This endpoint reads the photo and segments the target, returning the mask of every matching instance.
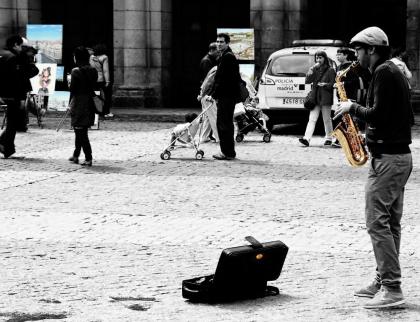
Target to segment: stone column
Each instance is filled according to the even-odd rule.
[[[419,86],[420,78],[420,36],[419,32],[420,24],[420,2],[417,0],[407,0],[407,19],[406,42],[406,48],[409,59],[409,63],[411,70],[413,74],[413,78],[411,82],[413,89],[420,90]]]
[[[114,0],[114,107],[146,107],[161,106],[163,101],[162,97],[165,93],[169,78],[168,70],[170,65],[171,0]]]
[[[29,23],[39,23],[41,19],[41,0],[2,0],[0,3],[0,46],[3,47],[7,38],[14,34],[26,35],[26,25]]]
[[[275,51],[290,45],[294,39],[299,39],[303,28],[303,18],[306,13],[306,8],[307,0],[251,0],[250,25],[255,31],[255,44],[256,50],[255,65],[256,75],[260,74],[269,55]]]

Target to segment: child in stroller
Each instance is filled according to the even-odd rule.
[[[258,97],[253,97],[249,97],[243,104],[239,105],[234,117],[235,122],[237,123],[238,131],[236,137],[236,142],[242,142],[245,135],[257,128],[263,133],[263,141],[266,143],[270,142],[271,138],[271,134],[266,127],[266,123],[269,117],[263,113],[257,106],[259,101]],[[240,108],[243,106],[243,109]]]
[[[200,160],[204,157],[204,152],[198,148],[200,144],[195,142],[194,138],[197,133],[201,128],[200,125],[202,122],[203,112],[198,115],[195,113],[187,113],[185,116],[185,123],[180,124],[173,128],[171,132],[171,136],[170,143],[161,154],[160,156],[162,160],[169,160],[171,155],[171,151],[180,148],[191,147],[196,150],[196,159]],[[178,145],[175,144],[178,143]]]

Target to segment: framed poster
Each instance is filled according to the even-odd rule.
[[[56,80],[57,66],[56,64],[36,64],[37,68],[39,69],[39,73],[31,79],[32,90],[34,94],[50,95],[54,93]]]
[[[35,57],[37,63],[50,63],[61,64],[62,61],[63,25],[53,25],[31,24],[27,24],[27,33],[26,35],[30,45],[37,49],[39,51]]]
[[[57,66],[56,77],[56,81],[61,82],[65,81],[64,80],[64,66]]]
[[[69,105],[70,93],[69,91],[55,91],[54,94],[53,94],[49,96],[48,105],[48,110],[61,111],[66,111]]]
[[[250,81],[253,81],[254,79],[254,71],[255,65],[253,64],[239,64],[240,71],[241,75],[245,75]]]
[[[227,33],[230,37],[230,47],[238,60],[254,60],[255,54],[254,55],[255,50],[254,36],[254,29],[250,28],[217,28],[217,33]]]

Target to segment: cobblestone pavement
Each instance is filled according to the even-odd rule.
[[[300,148],[294,131],[273,136],[270,144],[264,144],[260,133],[252,133],[237,147],[238,161],[214,161],[210,156],[217,151],[217,144],[204,144],[205,158],[201,161],[195,160],[191,149],[175,150],[170,161],[162,161],[159,156],[168,140],[171,123],[105,122],[100,131],[91,131],[90,136],[94,154],[94,167],[86,168],[68,163],[67,159],[72,153],[74,134],[70,130],[54,131],[56,120],[43,129],[31,127],[28,133],[17,135],[17,153],[15,158],[0,161],[1,224],[0,229],[0,320],[15,321],[50,319],[58,321],[363,321],[420,321],[419,259],[420,221],[418,202],[420,187],[420,148],[418,127],[412,147],[415,167],[406,190],[401,259],[403,274],[403,288],[408,303],[403,309],[387,311],[369,311],[362,308],[364,300],[353,297],[353,291],[371,280],[375,266],[369,238],[364,227],[364,188],[367,166],[356,169],[349,167],[340,149],[325,148],[321,137],[315,137],[310,148]],[[243,237],[252,235],[261,241],[281,240],[290,248],[281,277],[269,284],[279,287],[280,296],[221,305],[190,304],[181,297],[181,280],[214,272],[222,248],[245,244]]]

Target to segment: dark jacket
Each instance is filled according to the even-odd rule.
[[[11,98],[21,100],[26,99],[26,94],[32,90],[30,79],[38,74],[39,70],[33,63],[29,63],[24,54],[18,54],[8,49],[0,50],[0,70],[1,74],[0,87],[0,96],[4,98]]]
[[[317,105],[322,105],[320,106],[329,105],[333,105],[333,86],[335,82],[335,77],[336,75],[334,70],[332,67],[324,66],[322,67],[311,67],[306,76],[305,83],[309,84],[312,83],[312,88],[317,91],[316,96],[316,101]],[[327,84],[323,87],[319,87],[318,85],[321,81]]]
[[[74,127],[90,127],[94,122],[94,118],[95,110],[93,101],[94,87],[96,83],[98,75],[96,69],[86,64],[85,66],[74,68],[71,73],[70,94],[70,101],[69,105],[71,117],[71,125]]]
[[[379,154],[383,153],[388,154],[410,153],[409,145],[411,142],[411,127],[414,122],[414,117],[410,101],[410,94],[408,84],[404,76],[396,65],[389,61],[380,60],[373,68],[372,80],[368,90],[367,99],[367,108],[357,104],[353,104],[349,113],[367,122],[366,137],[366,142],[372,154]]]
[[[231,49],[228,47],[221,55],[219,59],[217,70],[215,76],[214,84],[211,96],[216,99],[222,98],[235,99],[236,102],[239,102],[239,88],[241,79],[239,71],[239,65],[237,60]]]
[[[351,69],[350,69],[342,79],[346,93],[347,98],[353,100],[362,105],[366,103],[367,90],[369,86],[371,76],[369,70],[366,70],[358,65]],[[350,66],[353,62],[348,62],[340,65],[337,69],[337,73],[342,72]]]
[[[217,58],[212,56],[208,54],[206,54],[202,59],[200,62],[200,82],[202,83],[206,77],[208,73],[211,69],[212,68],[217,65]]]

